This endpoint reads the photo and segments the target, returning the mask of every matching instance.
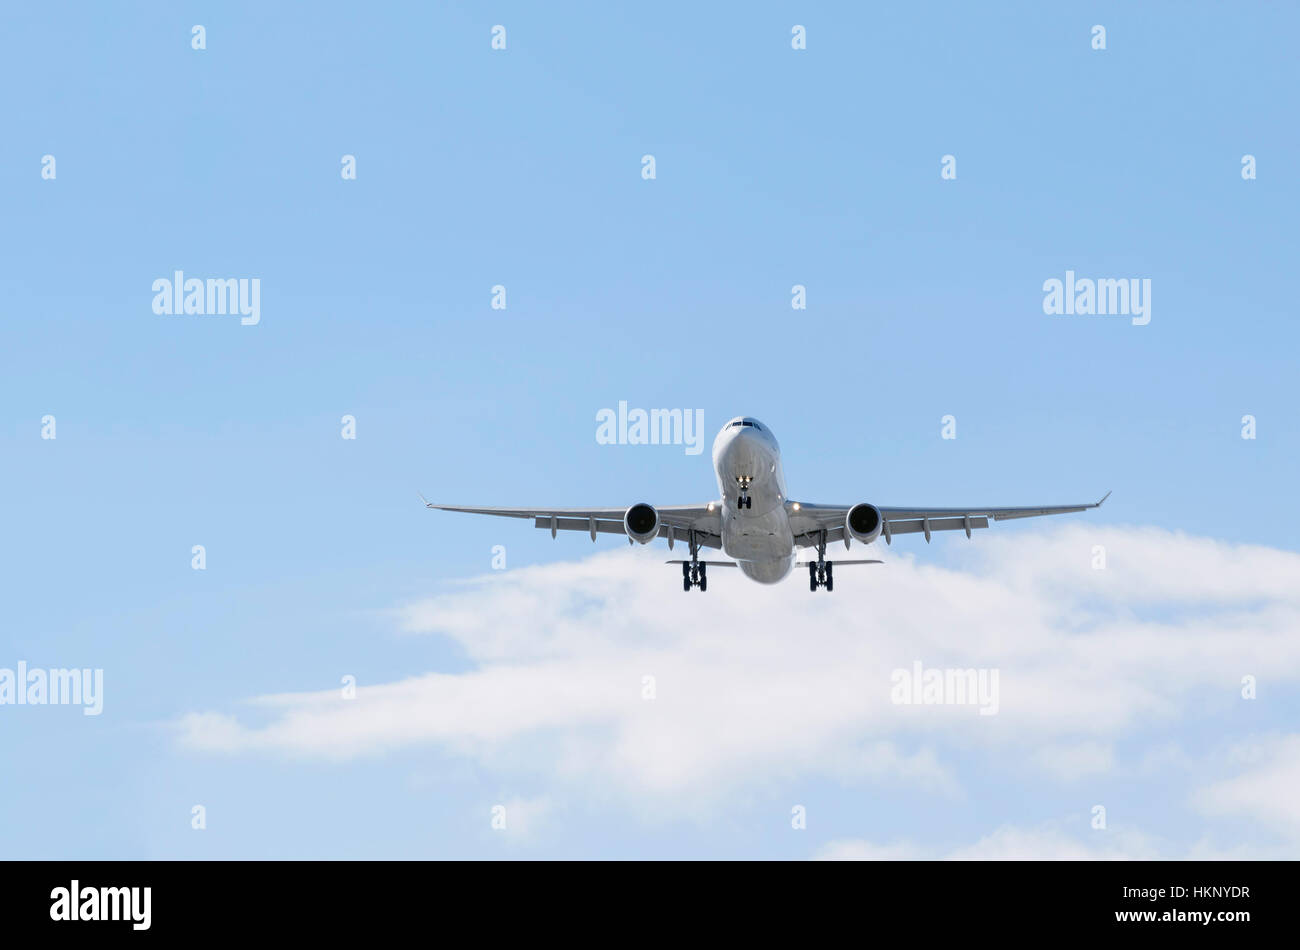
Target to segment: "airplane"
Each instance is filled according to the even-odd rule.
[[[935,531],[964,530],[969,539],[973,529],[987,528],[992,521],[1077,512],[1102,506],[1110,492],[1094,503],[1031,507],[887,507],[863,501],[852,505],[826,505],[792,501],[787,493],[779,446],[768,427],[751,417],[736,417],[727,422],[713,442],[712,460],[722,498],[702,504],[656,507],[643,502],[624,508],[514,508],[435,505],[422,498],[428,509],[530,519],[536,528],[549,529],[554,539],[558,531],[588,531],[593,542],[600,533],[625,534],[630,545],[666,537],[670,551],[678,539],[687,543],[690,559],[665,562],[682,565],[683,589],[707,591],[707,567],[737,567],[746,577],[763,584],[776,584],[792,573],[799,548],[816,549],[816,561],[808,560],[810,590],[834,591],[833,565],[882,564],[875,559],[826,560],[827,544],[842,540],[847,551],[853,540],[868,546],[883,535],[889,545],[895,535],[923,533],[928,544]],[[702,548],[720,549],[734,561],[699,559]]]

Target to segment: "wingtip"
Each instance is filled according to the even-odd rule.
[[[1096,506],[1099,507],[1109,498],[1112,492],[1109,489],[1106,494],[1096,503]]]
[[[434,506],[430,503],[427,500],[421,493],[417,491],[417,495],[419,496],[421,500],[424,504],[426,508],[433,508]]]

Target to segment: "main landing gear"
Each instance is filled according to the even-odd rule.
[[[683,590],[689,592],[693,587],[697,587],[703,592],[707,590],[707,584],[706,563],[699,562],[698,557],[699,545],[696,540],[695,534],[692,530],[688,537],[691,560],[682,564],[683,576]]]
[[[819,538],[817,548],[818,558],[816,562],[809,562],[810,591],[815,592],[819,587],[823,587],[829,592],[833,591],[833,563],[825,560],[826,546],[826,532],[822,531]]]

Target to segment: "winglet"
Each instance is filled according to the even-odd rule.
[[[425,499],[423,495],[417,491],[417,493],[427,508],[433,508],[434,506]]]
[[[1093,507],[1100,507],[1109,497],[1112,492],[1108,491]]]

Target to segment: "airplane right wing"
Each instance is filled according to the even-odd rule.
[[[548,507],[519,508],[437,505],[424,501],[430,509],[533,520],[536,528],[550,530],[553,538],[560,531],[580,531],[589,533],[593,542],[600,533],[625,535],[624,518],[627,508],[570,508]],[[674,541],[687,542],[692,530],[700,547],[721,548],[720,502],[701,504],[655,507],[659,520],[658,537],[667,539],[671,549]]]

